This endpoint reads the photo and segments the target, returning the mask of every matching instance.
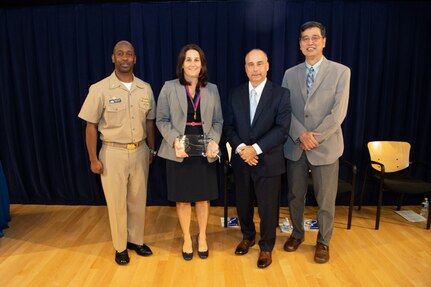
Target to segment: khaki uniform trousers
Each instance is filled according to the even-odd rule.
[[[99,158],[104,167],[103,173],[101,177],[102,184],[107,204],[112,238],[114,247],[119,252],[125,250],[128,242],[140,245],[144,243],[144,238],[145,213],[147,194],[147,183],[149,168],[149,148],[143,143],[133,150],[129,150],[122,147],[114,147],[103,144],[99,154]]]

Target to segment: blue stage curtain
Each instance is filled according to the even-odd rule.
[[[0,161],[0,237],[3,237],[3,229],[8,228],[8,223],[10,220],[10,206],[8,190],[5,176],[4,175],[2,165]]]
[[[111,3],[55,5],[12,8],[0,8],[0,92],[0,154],[11,193],[11,203],[66,204],[105,204],[99,177],[91,173],[85,144],[85,124],[77,116],[91,84],[109,75],[113,69],[111,55],[114,44],[121,39],[130,40],[136,48],[137,60],[135,74],[151,84],[156,98],[164,82],[174,78],[177,55],[182,46],[191,42],[199,44],[207,55],[209,80],[218,85],[224,108],[229,90],[245,81],[244,56],[251,49],[257,47],[267,51],[270,65],[269,79],[280,85],[285,70],[303,61],[298,42],[298,28],[305,21],[316,20],[327,26],[327,45],[324,51],[327,58],[347,65],[352,69],[351,88],[348,115],[344,123],[345,158],[359,165],[360,177],[367,157],[366,142],[377,139],[406,140],[412,144],[412,160],[420,159],[431,162],[430,143],[431,71],[426,63],[431,45],[431,3],[424,1],[302,1],[278,0],[256,1],[157,1],[138,3]],[[167,205],[164,161],[157,157],[151,167],[149,183],[148,205]],[[369,196],[365,202],[375,204],[377,198]],[[427,179],[431,179],[430,173],[421,175]],[[420,203],[421,199],[413,199],[413,203]],[[157,144],[162,140],[158,133]],[[285,203],[286,190],[282,194]]]

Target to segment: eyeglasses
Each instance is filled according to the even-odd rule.
[[[299,39],[303,42],[309,42],[311,40],[312,43],[315,43],[321,39],[323,37],[319,36],[316,35],[311,37],[307,36],[302,37]]]

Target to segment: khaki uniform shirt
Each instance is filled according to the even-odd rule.
[[[121,83],[113,72],[110,76],[94,84],[90,87],[89,92],[78,116],[85,121],[92,123],[97,123],[100,134],[100,139],[107,142],[126,143],[136,143],[146,139],[146,119],[152,120],[155,119],[156,109],[152,90],[149,84],[141,80],[134,76],[130,91]]]

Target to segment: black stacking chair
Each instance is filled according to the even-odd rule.
[[[358,209],[360,210],[362,203],[364,192],[365,194],[367,180],[370,178],[379,184],[378,198],[375,228],[378,231],[380,221],[381,209],[383,194],[387,192],[399,193],[399,200],[397,210],[401,209],[403,199],[406,194],[427,194],[430,199],[431,191],[431,183],[413,177],[412,171],[414,166],[421,166],[429,169],[430,165],[424,162],[410,162],[410,150],[411,146],[408,142],[392,141],[371,141],[367,145],[370,156],[370,163],[366,168],[364,180]],[[431,214],[429,211],[426,227],[426,229],[430,229],[430,222]]]

